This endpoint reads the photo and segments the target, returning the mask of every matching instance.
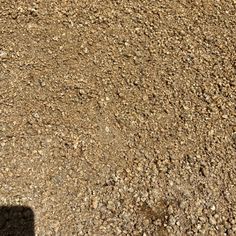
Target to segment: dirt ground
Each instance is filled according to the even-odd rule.
[[[34,211],[36,235],[60,235],[105,236],[122,235],[136,236],[236,235],[236,5],[234,0],[111,0],[25,1],[0,0],[0,206],[21,205],[30,207]]]

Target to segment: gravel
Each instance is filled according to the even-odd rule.
[[[139,235],[144,236],[163,235],[236,235],[236,168],[236,125],[235,34],[235,1],[133,1],[83,1],[23,1],[11,2],[3,0],[0,4],[0,163],[0,205],[29,206],[34,213],[35,235]],[[5,226],[0,222],[0,231]]]

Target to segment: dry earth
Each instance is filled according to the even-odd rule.
[[[105,236],[120,235],[141,236],[236,235],[236,53],[236,0],[116,0],[26,1],[0,0],[0,205],[23,205],[31,207],[35,215],[35,230],[37,235],[80,235]]]

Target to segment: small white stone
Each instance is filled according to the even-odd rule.
[[[35,112],[35,113],[32,114],[33,117],[38,119],[39,118],[39,114]]]
[[[201,229],[201,225],[199,224],[198,223],[196,227],[199,231]]]
[[[216,208],[215,205],[212,205],[211,208],[212,211],[215,211]]]
[[[88,52],[88,48],[86,46],[83,51],[84,51],[85,54],[89,53]]]
[[[7,56],[7,52],[6,51],[0,50],[0,58],[6,57]]]
[[[105,129],[106,132],[109,132],[110,131],[109,127],[106,126]]]

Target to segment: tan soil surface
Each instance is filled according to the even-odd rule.
[[[236,0],[130,0],[12,1],[0,0],[0,205],[23,205],[31,207],[35,215],[35,230],[38,235],[93,235],[99,236],[122,235],[139,236],[236,235],[236,44]]]

